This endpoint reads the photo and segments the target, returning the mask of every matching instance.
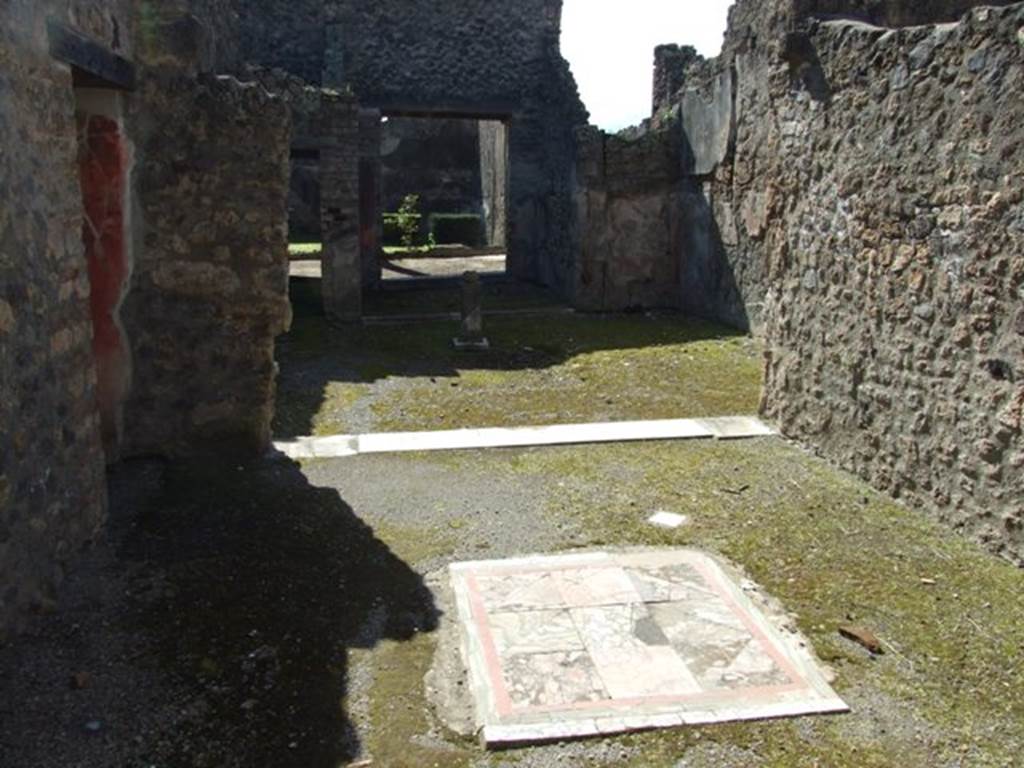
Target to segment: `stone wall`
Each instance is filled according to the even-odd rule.
[[[366,281],[373,283],[372,274],[376,268],[376,255],[368,253],[375,246],[365,241],[362,230],[363,214],[360,203],[360,157],[366,151],[368,142],[379,141],[379,137],[363,136],[359,106],[351,92],[309,85],[298,76],[283,70],[249,66],[245,73],[283,102],[290,113],[292,169],[288,195],[289,219],[302,237],[313,237],[322,243],[321,253],[324,307],[327,314],[341,320],[355,320],[361,316],[363,274],[366,269]],[[367,132],[379,131],[379,114],[376,126],[364,123]],[[375,208],[371,220],[376,223]]]
[[[786,199],[787,221],[768,257],[772,288],[765,314],[769,345],[765,410],[787,433],[806,440],[892,494],[935,507],[941,518],[1021,563],[1024,559],[1024,261],[1024,219],[1020,178],[1024,177],[1024,43],[1024,5],[1001,11],[977,10],[953,28],[920,28],[893,35],[844,23],[817,25],[809,35],[828,87],[828,101],[793,103],[785,125],[791,163],[773,180]]]
[[[239,39],[240,55],[245,62],[269,68],[279,68],[292,73],[311,85],[321,84],[324,67],[325,45],[325,15],[324,0],[231,0],[239,19]]]
[[[793,12],[796,17],[815,15],[857,19],[881,26],[898,27],[958,21],[968,10],[979,5],[1004,6],[1013,4],[1016,0],[808,0],[793,0]]]
[[[130,56],[134,23],[126,2],[106,3],[9,0],[0,10],[0,147],[0,281],[0,638],[20,626],[27,609],[48,610],[70,556],[92,538],[103,520],[105,507],[105,464],[96,399],[96,373],[93,361],[89,279],[82,238],[83,210],[77,163],[78,149],[71,69],[50,57],[46,21],[51,18],[74,24],[108,46]]]
[[[328,0],[328,37],[343,63],[337,70],[351,83],[362,104],[389,111],[458,112],[469,116],[506,118],[509,126],[509,172],[508,271],[517,277],[535,280],[572,295],[575,253],[571,222],[574,214],[573,177],[575,161],[575,128],[586,124],[586,115],[565,60],[559,54],[561,0],[527,0],[513,4],[497,0],[445,0],[439,3],[386,0],[370,4],[349,0]],[[380,29],[388,29],[390,44],[381,39]]]
[[[0,10],[0,145],[19,150],[0,154],[0,373],[0,633],[20,625],[27,607],[47,608],[70,556],[89,541],[103,521],[105,506],[105,459],[141,453],[173,454],[232,447],[252,455],[268,446],[274,382],[273,340],[288,321],[285,203],[289,122],[287,109],[260,88],[198,73],[237,67],[237,25],[229,0],[173,0],[145,6],[130,0],[10,0]],[[104,73],[135,74],[136,90],[117,91],[84,70],[71,71],[68,50],[105,67],[118,55],[126,59]],[[64,24],[61,61],[51,55],[51,22]]]
[[[880,488],[935,512],[943,520],[1018,562],[1024,561],[1024,455],[1021,437],[1024,399],[1024,225],[1020,180],[1024,169],[1024,102],[1024,5],[976,9],[955,24],[888,30],[857,21],[808,19],[788,1],[742,0],[733,9],[724,55],[702,76],[690,72],[680,102],[685,141],[715,133],[706,126],[719,124],[725,100],[714,98],[714,80],[734,79],[730,139],[691,185],[695,198],[685,203],[683,284],[700,289],[683,297],[686,310],[756,329],[767,345],[765,412],[787,435],[803,440]],[[946,13],[980,3],[937,4],[871,4],[888,24],[947,19]],[[811,12],[852,12],[861,5],[816,3]]]
[[[684,85],[688,69],[699,56],[693,46],[681,46],[674,44],[659,45],[654,51],[654,65],[652,107],[652,116],[665,108],[672,109],[675,105],[676,97]]]
[[[319,118],[323,140],[320,151],[322,260],[322,287],[325,311],[332,318],[347,322],[358,322],[362,314],[363,277],[361,236],[359,107],[351,97],[331,90],[323,90]]]
[[[499,0],[381,0],[371,3],[354,0],[303,0],[298,3],[260,4],[260,14],[239,1],[246,53],[255,63],[279,65],[307,79],[342,88],[350,85],[362,106],[380,109],[385,114],[484,117],[507,120],[510,127],[509,271],[518,276],[536,280],[571,294],[575,251],[570,222],[574,211],[572,175],[575,163],[574,129],[588,121],[567,65],[559,53],[561,0],[526,0],[512,4]],[[301,44],[307,53],[293,56],[292,49]]]
[[[232,78],[203,75],[196,79],[169,71],[150,70],[136,95],[133,119],[138,127],[135,184],[140,220],[135,228],[136,262],[122,315],[133,349],[134,381],[125,416],[125,452],[174,454],[227,449],[255,455],[269,446],[275,376],[274,339],[288,324],[287,202],[290,114],[286,105],[256,84],[241,84]]]
[[[586,128],[579,133],[579,158],[577,168],[577,223],[580,229],[580,249],[577,264],[575,300],[577,308],[593,311],[617,311],[647,308],[675,308],[679,306],[680,288],[682,201],[680,144],[677,131],[648,131],[637,136],[611,136],[595,128]]]

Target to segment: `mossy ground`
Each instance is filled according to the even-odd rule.
[[[290,243],[288,248],[290,257],[301,257],[313,259],[319,257],[322,251],[322,244],[319,242],[311,242],[307,243]]]
[[[791,613],[819,656],[839,674],[835,687],[853,708],[849,715],[656,732],[602,740],[611,752],[585,744],[490,755],[442,730],[426,703],[423,678],[437,641],[428,634],[358,652],[373,681],[366,693],[366,750],[380,766],[622,765],[673,768],[685,758],[690,766],[840,767],[1017,766],[1024,742],[1024,574],[929,519],[925,511],[907,508],[873,492],[866,484],[779,438],[739,442],[671,442],[387,457],[384,484],[430,466],[449,488],[471,487],[489,505],[505,509],[512,527],[553,530],[544,550],[636,545],[695,546],[719,553],[743,568]],[[283,346],[280,422],[296,434],[346,429],[424,429],[752,413],[758,408],[761,352],[753,341],[715,326],[673,317],[612,317],[505,318],[487,323],[493,350],[472,356],[452,350],[453,323],[333,329],[317,317],[301,318]],[[425,508],[398,521],[371,520],[380,542],[421,573],[449,560],[481,557],[468,543],[484,541],[495,531],[493,514],[465,515],[454,523]],[[849,623],[866,626],[881,638],[886,653],[876,657],[837,634],[838,626]],[[644,521],[656,509],[686,514],[691,523],[675,532],[653,528]],[[527,509],[492,495],[518,483],[535,488],[539,499]],[[357,481],[359,464],[338,464],[338,488]],[[514,543],[494,546],[487,558],[522,554]]]
[[[419,457],[395,461],[438,462],[450,468],[453,484],[466,464],[495,476],[524,475],[547,488],[549,502],[544,513],[585,537],[553,543],[551,548],[639,545],[696,546],[720,553],[741,566],[792,614],[820,657],[838,672],[837,690],[854,709],[850,715],[636,734],[612,740],[630,754],[628,765],[672,768],[685,755],[716,754],[710,765],[807,766],[1016,766],[1024,741],[1024,573],[978,549],[925,516],[874,493],[859,481],[777,438],[745,442],[707,442],[596,446]],[[417,678],[379,679],[374,694],[374,731],[416,747],[415,733],[424,732],[384,704],[396,697],[405,702],[422,696],[422,682]],[[877,658],[839,635],[837,627],[848,622],[868,627],[881,638],[886,652]],[[691,523],[675,532],[656,529],[643,522],[657,508],[689,515]],[[387,664],[422,665],[423,647],[395,645]],[[505,765],[510,756],[477,756],[474,765]],[[544,748],[514,753],[517,759],[543,761]],[[743,755],[732,763],[720,750]]]
[[[608,318],[565,316],[543,319],[506,317],[491,320],[486,327],[492,350],[484,352],[457,352],[450,343],[458,328],[452,323],[441,322],[333,329],[320,318],[302,318],[282,344],[280,359],[282,369],[276,434],[284,436],[342,433],[357,425],[350,412],[356,403],[367,406],[360,413],[362,431],[393,431],[744,414],[756,412],[760,395],[761,357],[755,342],[721,327],[673,316],[657,317],[633,315]]]

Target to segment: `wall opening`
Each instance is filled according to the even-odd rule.
[[[83,212],[82,236],[85,252],[90,292],[90,311],[93,329],[93,349],[97,379],[96,391],[104,445],[109,462],[117,459],[123,431],[123,405],[127,395],[131,374],[131,359],[120,315],[130,270],[128,244],[129,207],[127,203],[126,184],[131,154],[124,132],[122,102],[118,90],[93,87],[75,87],[79,174]]]
[[[505,275],[508,216],[508,152],[507,125],[501,120],[451,116],[398,116],[382,117],[380,136],[380,170],[379,191],[381,246],[381,281],[387,283],[454,278],[471,269],[492,278]]]

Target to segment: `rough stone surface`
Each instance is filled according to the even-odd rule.
[[[780,188],[800,187],[785,233],[768,252],[772,286],[765,312],[767,337],[772,350],[767,365],[767,411],[790,434],[815,442],[826,453],[893,494],[936,507],[941,517],[1017,561],[1024,560],[1024,473],[1012,465],[1021,448],[1022,371],[1024,344],[1012,323],[1024,300],[1024,224],[1020,181],[1024,168],[1021,134],[1024,116],[1018,95],[1024,87],[1024,53],[1013,37],[1024,18],[1024,5],[1001,11],[978,10],[952,29],[925,28],[890,36],[844,24],[818,26],[812,35],[832,96],[823,110],[810,98],[790,103],[789,166],[780,168]],[[826,168],[821,153],[829,146],[839,150]]]
[[[676,97],[685,84],[687,71],[694,62],[699,59],[699,55],[692,46],[681,46],[673,44],[659,45],[654,51],[654,77],[652,107],[652,116],[665,109],[674,109],[676,105]]]
[[[307,85],[300,77],[280,69],[248,67],[246,73],[284,101],[291,114],[291,150],[292,164],[288,203],[290,223],[295,225],[292,241],[304,236],[322,243],[321,268],[325,312],[335,318],[347,322],[361,317],[362,285],[375,283],[379,276],[375,243],[379,241],[379,210],[377,188],[362,189],[363,181],[373,181],[380,164],[372,161],[372,146],[379,146],[379,116],[360,108],[351,92]]]
[[[46,21],[50,17],[78,27],[109,48],[130,55],[133,20],[126,2],[110,2],[100,14],[93,3],[13,0],[0,8],[0,147],[0,280],[0,638],[21,626],[27,609],[49,611],[69,557],[94,536],[105,516],[105,464],[96,399],[96,371],[93,359],[87,266],[82,238],[83,204],[78,181],[78,145],[71,71],[48,56]]]
[[[736,148],[701,186],[702,206],[688,205],[684,264],[702,266],[685,277],[684,309],[760,330],[767,344],[765,411],[787,434],[806,441],[883,490],[936,510],[940,517],[1014,560],[1024,559],[1024,482],[1020,467],[1023,340],[1016,326],[1022,303],[1024,226],[1019,179],[1024,168],[1020,129],[1024,53],[1015,36],[1024,19],[1024,5],[975,9],[957,23],[892,31],[849,20],[815,21],[795,15],[788,4],[747,0],[734,6],[724,54],[717,67],[736,70]],[[897,23],[941,20],[971,4],[891,4],[883,21]]]
[[[244,85],[229,77],[203,76],[198,80],[161,74],[146,79],[137,98],[137,120],[147,119],[152,129],[140,138],[136,175],[141,219],[136,228],[136,264],[123,313],[134,356],[134,383],[125,413],[125,438],[127,453],[180,453],[226,445],[253,454],[269,445],[275,374],[274,339],[289,323],[286,200],[290,119],[286,105],[255,84]]]
[[[970,9],[980,5],[1003,6],[1014,4],[1015,0],[810,0],[790,0],[796,15],[820,15],[824,17],[833,16],[860,19],[880,26],[897,27],[956,21]]]
[[[356,321],[361,317],[363,276],[361,263],[359,171],[360,167],[359,107],[351,97],[325,89],[322,93],[320,118],[322,123],[324,141],[320,148],[322,263],[324,309],[330,317],[343,321]]]
[[[284,70],[293,73],[310,85],[321,84],[325,64],[324,0],[261,0],[257,3],[246,0],[232,0],[240,19],[240,47],[242,57],[246,62]]]
[[[765,411],[789,435],[799,438],[888,492],[937,511],[938,516],[1016,561],[1024,560],[1024,486],[1021,445],[1024,274],[1021,176],[1024,168],[1021,138],[1024,47],[1019,44],[1024,4],[872,2],[742,0],[733,7],[722,57],[708,61],[668,47],[657,52],[656,90],[679,82],[676,97],[660,100],[646,129],[609,138],[591,130],[580,141],[578,178],[580,306],[618,308],[664,303],[662,292],[631,290],[640,275],[658,288],[677,286],[669,305],[759,333],[767,344]],[[682,124],[679,157],[640,149],[671,145]],[[618,153],[629,151],[632,159],[613,172]]]

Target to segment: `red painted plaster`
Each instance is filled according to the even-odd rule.
[[[97,393],[105,443],[109,451],[116,448],[119,410],[126,394],[129,359],[126,342],[115,318],[128,275],[127,253],[125,246],[125,184],[128,156],[118,122],[107,117],[79,114],[78,119],[79,136],[79,165],[84,214],[83,235],[91,289],[91,315],[94,329],[93,348],[97,369]]]

